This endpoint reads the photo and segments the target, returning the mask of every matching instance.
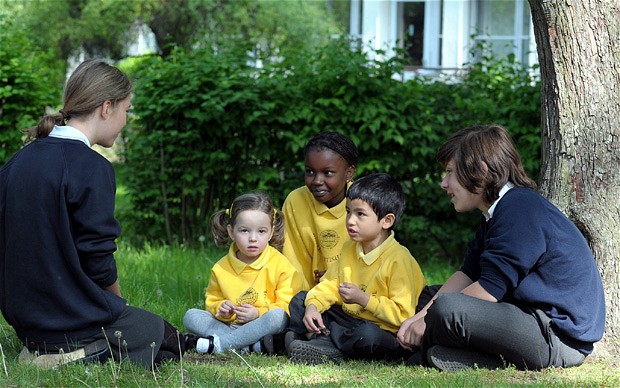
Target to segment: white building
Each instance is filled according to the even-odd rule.
[[[453,72],[464,67],[467,62],[471,62],[471,50],[478,41],[486,41],[494,52],[498,54],[514,53],[518,60],[529,65],[537,63],[537,55],[528,0],[351,0],[351,35],[360,38],[366,46],[386,50],[386,56],[396,55],[391,48],[398,47],[406,50],[407,72],[432,75],[442,72]]]

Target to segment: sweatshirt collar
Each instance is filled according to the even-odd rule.
[[[89,147],[92,147],[89,140],[84,133],[77,129],[71,126],[61,126],[55,125],[52,130],[48,136],[52,137],[65,139],[76,140],[81,141]]]
[[[228,259],[235,272],[239,274],[248,266],[253,269],[258,270],[262,268],[267,262],[269,254],[268,252],[270,249],[270,245],[267,246],[259,256],[252,262],[248,264],[237,258],[236,254],[239,249],[234,241],[229,248]]]
[[[328,208],[325,204],[318,201],[313,197],[309,189],[306,187],[308,194],[312,198],[314,203],[314,207],[316,214],[322,214],[328,212],[332,214],[335,218],[339,218],[344,216],[346,212],[346,197],[342,201],[332,208]]]
[[[363,260],[366,265],[370,265],[377,260],[380,255],[390,246],[395,242],[394,233],[392,230],[387,238],[387,239],[374,249],[366,254],[364,254],[362,244],[360,243],[356,243],[356,251],[358,259]]]
[[[497,204],[501,199],[504,195],[507,192],[514,187],[514,184],[510,182],[507,182],[502,188],[499,193],[499,197],[498,198],[492,205],[489,209],[487,213],[482,213],[485,217],[486,221],[489,221],[492,217]]]

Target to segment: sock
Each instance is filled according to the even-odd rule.
[[[199,338],[196,344],[196,350],[199,352],[204,353],[208,353],[211,343],[208,338]],[[220,353],[221,351],[219,337],[215,335],[213,335],[213,353]]]

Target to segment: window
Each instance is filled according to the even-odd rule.
[[[417,67],[439,67],[440,47],[441,13],[441,8],[443,1],[435,0],[402,0],[393,2],[395,7],[392,14],[396,16],[396,33],[395,40],[400,48],[404,50],[406,65]]]
[[[525,64],[531,65],[535,58],[531,52],[536,50],[531,35],[532,27],[530,10],[528,0],[479,0],[477,4],[476,42],[485,42],[493,53],[500,55],[514,54],[518,60]]]

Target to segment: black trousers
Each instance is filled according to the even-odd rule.
[[[109,346],[112,357],[116,360],[127,359],[148,369],[166,360],[178,360],[185,351],[186,346],[183,335],[175,328],[160,316],[148,311],[128,305],[116,321],[103,327],[101,332],[92,337],[75,339],[58,344],[46,342],[38,343],[27,341],[26,346],[32,351],[36,350],[42,353],[58,353],[62,351],[69,352],[85,346],[97,340],[105,339]]]
[[[334,305],[322,314],[323,322],[330,331],[330,338],[336,347],[345,354],[348,358],[357,359],[394,361],[407,357],[413,354],[400,346],[394,333],[382,329],[377,325],[369,321],[355,318],[344,312],[340,305]],[[293,297],[289,306],[291,319],[289,329],[297,333],[302,334],[309,332],[303,322],[305,311],[305,299],[308,291],[302,291]]]

